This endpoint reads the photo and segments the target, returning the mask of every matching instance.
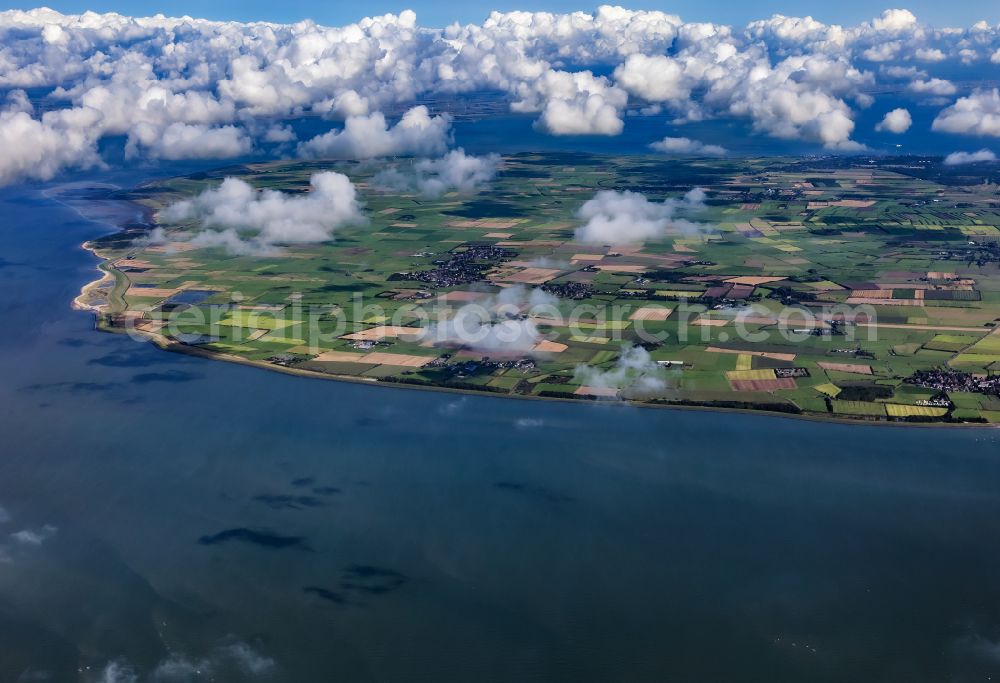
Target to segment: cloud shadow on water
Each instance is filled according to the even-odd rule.
[[[130,381],[134,384],[145,384],[157,382],[183,383],[198,380],[205,377],[202,373],[174,370],[170,370],[165,372],[156,372],[140,373],[132,377]]]
[[[542,486],[533,485],[520,482],[504,481],[500,481],[493,484],[494,488],[502,491],[506,491],[519,494],[549,503],[556,504],[560,504],[574,502],[575,498]]]
[[[329,602],[339,605],[344,605],[351,604],[349,600],[344,594],[324,588],[320,586],[305,586],[302,591],[307,594],[312,595]]]
[[[306,542],[305,538],[300,536],[287,536],[265,530],[245,528],[234,528],[221,531],[217,533],[200,537],[197,542],[202,545],[219,545],[231,542],[244,543],[270,549],[295,549],[309,551],[313,550]]]
[[[363,605],[363,603],[352,599],[351,596],[379,596],[391,593],[401,588],[409,581],[409,577],[392,569],[372,565],[350,564],[342,571],[338,581],[338,591],[316,585],[304,586],[303,592],[338,605]]]
[[[409,580],[405,575],[390,569],[369,565],[362,565],[354,564],[347,567],[341,574],[340,587],[345,590],[354,591],[371,595],[380,595],[394,591],[402,587]]]
[[[253,497],[254,501],[261,503],[273,509],[278,510],[288,509],[293,510],[301,510],[307,508],[314,508],[323,507],[327,504],[318,498],[306,495],[264,494],[258,494]]]
[[[54,392],[76,394],[97,394],[115,391],[121,387],[120,383],[114,382],[64,381],[66,382],[40,383],[20,387],[20,391],[25,392]]]
[[[116,367],[120,368],[139,367],[147,367],[153,365],[160,365],[168,363],[182,363],[189,360],[178,354],[164,354],[151,347],[143,346],[137,346],[133,349],[125,349],[113,351],[87,361],[88,365],[96,365],[104,367]]]

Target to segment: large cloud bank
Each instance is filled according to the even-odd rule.
[[[343,27],[326,27],[307,21],[286,25],[87,13],[73,17],[45,9],[0,12],[0,161],[0,184],[27,178],[48,179],[65,169],[98,163],[98,141],[110,136],[125,136],[128,154],[157,158],[236,156],[279,137],[293,149],[286,130],[273,128],[275,119],[315,114],[346,123],[333,132],[300,143],[300,154],[359,158],[403,154],[440,156],[445,150],[449,117],[412,106],[422,97],[489,91],[506,98],[512,111],[534,114],[538,130],[557,135],[617,135],[624,129],[626,108],[640,112],[666,111],[679,122],[721,117],[747,118],[759,134],[812,141],[835,150],[854,150],[855,111],[872,104],[873,94],[887,88],[928,103],[945,98],[935,130],[1000,137],[995,90],[964,91],[955,83],[982,81],[982,69],[1000,61],[1000,27],[979,23],[969,28],[937,29],[922,24],[906,9],[894,9],[853,27],[825,24],[808,17],[772,16],[740,28],[708,23],[689,23],[672,14],[601,6],[594,13],[493,12],[481,24],[454,24],[442,30],[420,27],[413,12],[369,18]]]
[[[701,229],[698,225],[685,218],[678,217],[678,213],[695,211],[703,207],[705,194],[703,190],[696,188],[687,193],[681,201],[671,199],[661,202],[650,201],[641,192],[602,190],[582,205],[577,215],[585,223],[576,230],[575,237],[579,242],[603,244],[633,244],[662,238],[669,234],[687,234],[696,233]]]
[[[324,242],[332,238],[334,230],[345,225],[363,223],[364,219],[354,186],[346,176],[333,172],[323,172],[312,175],[310,191],[303,195],[293,195],[274,190],[257,190],[246,182],[235,178],[226,178],[219,187],[207,190],[194,198],[176,203],[164,210],[161,219],[176,223],[196,221],[202,226],[222,230],[197,233],[193,241],[202,246],[223,246],[235,253],[250,253],[269,249],[275,245]]]

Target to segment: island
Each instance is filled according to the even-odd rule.
[[[1000,194],[989,170],[950,166],[933,157],[853,157],[698,159],[551,152],[504,155],[491,183],[435,195],[385,181],[384,168],[371,162],[286,161],[244,165],[159,181],[116,193],[118,198],[143,205],[148,219],[84,245],[102,259],[102,278],[84,288],[76,305],[95,311],[100,329],[136,334],[166,348],[314,377],[536,398],[633,402],[639,405],[759,410],[824,419],[943,424],[1000,424]],[[231,179],[293,198],[315,191],[310,179],[322,171],[342,174],[352,181],[364,217],[319,242],[260,243],[201,238],[219,231],[169,209]]]

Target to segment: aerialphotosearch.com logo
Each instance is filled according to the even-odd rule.
[[[728,303],[711,307],[686,300],[604,304],[561,300],[539,289],[513,287],[496,292],[459,292],[390,304],[355,293],[347,306],[303,303],[303,296],[291,295],[287,304],[248,303],[238,291],[232,294],[228,303],[207,305],[175,305],[148,313],[143,319],[124,318],[129,333],[142,338],[152,333],[187,344],[201,344],[221,341],[237,344],[259,339],[294,340],[299,352],[320,353],[345,336],[351,341],[372,343],[387,338],[398,338],[431,347],[462,347],[476,350],[531,353],[553,337],[583,340],[597,337],[614,342],[692,344],[739,342],[757,344],[796,344],[818,337],[835,337],[844,343],[877,342],[877,313],[871,305],[782,306],[777,308],[759,303],[736,304]]]

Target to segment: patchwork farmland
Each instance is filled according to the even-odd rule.
[[[351,177],[365,205],[367,224],[340,229],[329,243],[283,246],[269,253],[238,253],[191,239],[211,227],[157,220],[155,240],[148,225],[99,239],[87,245],[104,259],[106,278],[83,292],[80,302],[99,311],[103,328],[133,329],[167,347],[313,375],[521,396],[767,410],[809,416],[874,421],[1000,422],[1000,246],[1000,195],[991,179],[923,158],[679,160],[554,153],[505,156],[497,179],[478,192],[432,198],[379,188],[370,165],[345,162],[285,162],[249,165],[161,181],[125,195],[159,218],[161,209],[235,176],[258,187],[301,194],[315,171],[336,170]],[[601,190],[639,191],[651,200],[677,200],[694,187],[705,190],[704,204],[670,225],[662,237],[629,244],[580,242],[580,206]],[[487,307],[518,291],[515,309],[486,324],[530,329],[529,343],[479,344],[432,336],[475,304]],[[542,314],[526,305],[532,292],[544,292],[548,304]]]

